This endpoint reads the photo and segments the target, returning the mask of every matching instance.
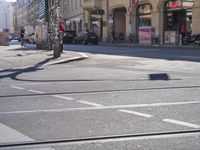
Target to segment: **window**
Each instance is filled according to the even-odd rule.
[[[141,26],[151,26],[151,16],[152,8],[151,4],[143,4],[139,6],[137,12],[138,20],[138,24],[139,28]]]

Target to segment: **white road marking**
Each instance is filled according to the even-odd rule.
[[[90,105],[96,107],[102,107],[103,105],[91,102],[85,101],[76,101],[83,104],[85,104]]]
[[[44,94],[45,92],[34,90],[29,90],[27,91],[40,94]]]
[[[185,122],[172,119],[162,119],[162,121],[170,123],[179,125],[184,126],[191,127],[192,128],[199,129],[200,127],[200,125],[189,123]]]
[[[26,89],[18,86],[17,86],[11,86],[9,87],[16,89],[23,90]]]
[[[89,107],[73,108],[56,109],[33,110],[18,111],[8,112],[0,112],[0,115],[19,114],[28,113],[42,113],[46,112],[44,113],[51,112],[60,112],[77,111],[81,111],[94,110],[98,110],[113,109],[117,109],[134,108],[139,108],[154,107],[167,106],[171,106],[175,105],[176,106],[181,105],[196,104],[200,104],[200,101],[193,101],[191,102],[182,102],[166,103],[158,103],[146,104],[142,104],[126,105],[119,105],[109,106],[105,106],[98,104],[94,105],[96,106],[94,107]],[[97,107],[96,105],[97,105],[99,106]],[[85,101],[84,102],[85,104]]]
[[[62,96],[60,95],[53,95],[52,97],[58,98],[66,100],[74,100],[74,98]]]
[[[35,140],[15,130],[5,125],[0,123],[0,143],[5,143],[3,144],[7,143],[22,142],[30,142],[35,141]]]
[[[134,111],[127,110],[123,109],[117,111],[122,112],[130,114],[134,114],[135,115],[144,117],[149,118],[153,117],[153,115],[146,114]]]

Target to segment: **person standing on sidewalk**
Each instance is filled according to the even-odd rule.
[[[116,38],[116,32],[114,28],[113,29],[111,33],[112,35],[112,42],[114,45]]]
[[[20,30],[20,40],[21,46],[24,46],[25,40],[24,41],[25,33],[25,29],[23,25]]]
[[[185,23],[181,23],[179,28],[180,36],[180,42],[179,42],[181,46],[183,42],[184,37],[185,39],[186,33],[186,28],[184,24]]]

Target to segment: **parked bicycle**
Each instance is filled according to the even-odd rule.
[[[199,46],[200,46],[200,34],[191,34],[191,32],[189,33],[184,37],[183,36],[182,44],[185,45],[191,44],[195,44]]]

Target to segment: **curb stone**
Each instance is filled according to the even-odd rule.
[[[47,63],[42,66],[46,66],[60,64],[69,62],[76,61],[86,59],[89,57],[85,54],[83,53],[78,53],[80,56],[73,57],[69,58],[65,58],[58,60]]]

